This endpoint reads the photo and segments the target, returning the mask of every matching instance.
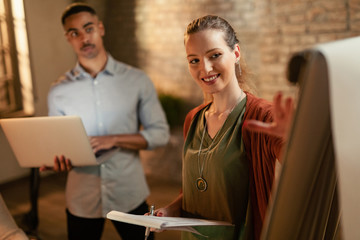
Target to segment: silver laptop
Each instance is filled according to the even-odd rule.
[[[5,119],[0,119],[0,124],[9,143],[21,167],[40,167],[44,165],[49,166],[53,166],[54,155],[62,155],[71,159],[73,166],[97,165],[110,157],[109,152],[97,158],[94,154],[87,135],[81,120],[80,116],[47,116],[45,117],[13,118]],[[110,152],[113,154],[116,149]]]

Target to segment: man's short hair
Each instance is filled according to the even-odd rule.
[[[61,18],[62,24],[63,26],[65,23],[66,18],[74,14],[76,14],[80,12],[88,12],[93,15],[96,15],[96,11],[90,6],[88,4],[82,3],[73,3],[68,6],[63,13]]]

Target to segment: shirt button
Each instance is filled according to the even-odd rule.
[[[97,85],[98,83],[99,82],[95,80],[94,83],[94,85]]]

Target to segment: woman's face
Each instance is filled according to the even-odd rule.
[[[224,33],[219,30],[209,29],[211,30],[205,30],[188,35],[185,39],[185,45],[189,69],[191,75],[204,92],[214,94],[224,90],[231,83],[237,82],[235,71],[235,64],[237,60],[240,60],[240,50],[238,45],[236,43],[234,50],[229,48],[224,39]]]

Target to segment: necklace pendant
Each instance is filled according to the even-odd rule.
[[[198,178],[197,178],[196,182],[196,186],[199,191],[202,192],[206,191],[207,189],[207,183],[205,179],[201,177],[200,177]]]

